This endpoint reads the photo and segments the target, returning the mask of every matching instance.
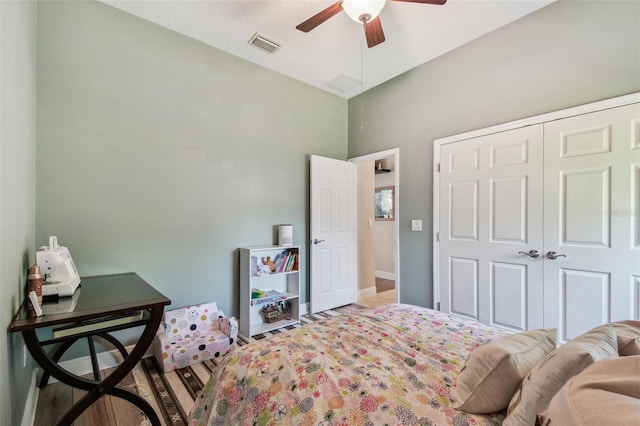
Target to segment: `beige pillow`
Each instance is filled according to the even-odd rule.
[[[622,321],[611,323],[617,336],[618,352],[620,356],[625,356],[640,355],[640,321],[626,320],[628,321]]]
[[[550,353],[537,365],[533,369],[522,382],[520,388],[510,401],[507,416],[503,422],[503,426],[518,425],[534,425],[537,415],[547,408],[552,398],[560,389],[568,379],[577,374],[596,361],[607,358],[618,356],[616,335],[611,325],[604,325],[591,330],[581,335]]]
[[[640,386],[637,381],[640,376],[640,356],[629,356],[601,360],[591,365],[583,371],[570,379],[552,399],[548,409],[537,417],[543,426],[559,425],[635,425],[640,424]]]
[[[541,329],[506,336],[480,346],[473,350],[459,374],[453,396],[457,402],[453,405],[456,409],[471,413],[490,413],[502,410],[507,407],[511,398],[524,378],[534,366],[556,347],[556,329]]]

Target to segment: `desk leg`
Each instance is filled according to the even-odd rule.
[[[70,425],[92,404],[103,395],[107,394],[128,400],[142,410],[154,426],[160,425],[159,418],[149,403],[138,395],[126,389],[116,386],[135,366],[141,359],[152,342],[162,318],[163,306],[150,307],[150,317],[140,338],[131,352],[115,370],[101,382],[93,381],[74,375],[63,369],[46,353],[41,345],[34,330],[27,330],[22,332],[26,344],[35,360],[42,368],[60,381],[71,386],[88,391],[86,395],[70,408],[58,424],[63,425]]]
[[[93,336],[88,336],[87,338],[92,366],[92,368],[94,376],[94,380],[98,382],[101,379],[99,365],[97,359],[94,342],[93,340]]]
[[[68,340],[62,343],[56,350],[51,357],[54,362],[57,363],[66,350],[74,344],[78,339],[74,339],[72,340]],[[39,386],[40,388],[44,388],[47,385],[50,374],[45,370],[41,378]]]
[[[123,344],[110,334],[102,332],[99,332],[95,335],[106,340],[112,344],[119,351],[123,358],[124,360],[128,355],[126,349]]]
[[[126,349],[123,344],[110,334],[102,332],[99,332],[95,335],[106,340],[114,346],[120,353],[124,360],[128,355]],[[79,338],[64,341],[56,350],[52,356],[52,360],[57,363],[61,357]],[[46,370],[42,375],[39,387],[43,388],[47,385],[50,375]],[[99,377],[95,376],[96,369],[94,366],[94,377],[99,381]]]

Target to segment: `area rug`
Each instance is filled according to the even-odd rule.
[[[215,359],[196,364],[185,368],[164,373],[159,369],[153,357],[149,357],[142,360],[132,371],[138,394],[148,401],[157,413],[163,426],[186,425],[189,412],[199,391],[204,387],[217,363]],[[353,304],[342,307],[313,314],[302,315],[300,324],[292,325],[273,331],[248,338],[244,336],[238,336],[238,346],[243,346],[255,340],[267,339],[274,335],[329,317],[356,312],[364,307]],[[149,425],[149,421],[145,419],[141,425]]]

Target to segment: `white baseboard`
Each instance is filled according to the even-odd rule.
[[[380,278],[387,279],[395,281],[396,280],[395,273],[391,272],[381,271],[376,270],[374,273],[375,275],[375,277]]]
[[[309,304],[307,303],[300,303],[299,312],[300,315],[304,315],[308,313],[309,311]]]
[[[91,358],[89,355],[61,362],[59,364],[62,368],[76,375],[80,376],[92,373],[93,370],[91,362]],[[111,349],[113,350],[97,353],[96,355],[100,370],[115,367],[122,362],[122,357],[120,353],[117,349]],[[153,353],[153,345],[151,345],[143,357],[148,356]],[[135,345],[124,346],[129,354]],[[57,379],[52,377],[49,381],[49,383],[57,382]]]
[[[91,357],[87,355],[69,360],[63,361],[59,363],[60,367],[75,375],[82,376],[93,372],[91,361]],[[111,349],[113,350],[97,353],[96,355],[99,366],[101,370],[118,366],[122,361],[122,357],[120,353],[117,349]],[[142,357],[145,358],[153,355],[153,343]],[[124,346],[128,353],[132,351],[135,345]],[[52,376],[51,376],[48,383],[54,383],[59,381]],[[43,372],[41,368],[36,369]]]
[[[39,388],[37,385],[42,369],[38,368],[35,368],[32,373],[32,376],[26,401],[22,418],[20,425],[23,426],[31,426],[34,424],[39,394]]]
[[[374,286],[364,289],[358,290],[357,296],[357,300],[359,300],[363,298],[374,296],[378,293],[375,286]]]

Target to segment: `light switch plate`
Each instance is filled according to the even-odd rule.
[[[411,230],[414,231],[422,231],[422,220],[412,220],[411,223]]]

